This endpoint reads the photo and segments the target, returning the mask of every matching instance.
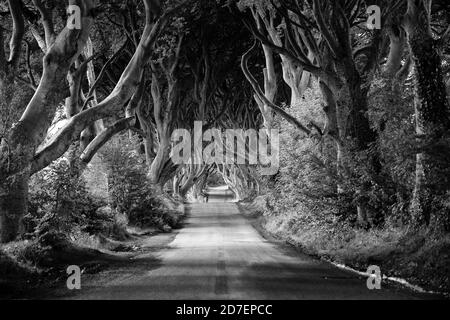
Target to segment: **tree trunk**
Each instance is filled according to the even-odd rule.
[[[173,178],[172,186],[173,190],[173,196],[176,197],[180,196],[179,189],[180,191],[180,177],[177,175],[176,174]]]
[[[148,175],[150,183],[155,186],[156,190],[162,190],[161,181],[162,176],[164,168],[166,164],[169,159],[170,151],[170,147],[169,140],[162,136],[158,149],[157,154],[152,163],[150,167]]]
[[[0,179],[1,183],[0,190],[0,238],[3,243],[14,240],[19,230],[20,220],[27,212],[27,202],[28,182],[30,174],[30,164],[33,159],[36,149],[43,141],[50,126],[58,105],[68,94],[66,84],[66,76],[70,67],[75,61],[85,46],[93,20],[91,15],[92,1],[75,1],[71,0],[69,4],[77,4],[82,10],[82,30],[75,30],[63,29],[45,56],[43,62],[44,69],[39,86],[19,121],[10,131],[7,138],[2,140],[0,158]]]
[[[390,47],[388,58],[384,71],[386,76],[390,78],[393,78],[401,68],[401,63],[405,46],[405,38],[404,31],[398,26],[394,25],[389,29]]]
[[[19,233],[21,224],[21,220],[27,210],[28,194],[28,181],[29,177],[26,172],[21,175],[14,176],[12,181],[6,181],[1,184],[0,191],[0,242],[3,243],[13,241]]]
[[[364,82],[357,69],[352,59],[347,57],[342,60],[339,65],[347,84],[349,96],[349,115],[347,121],[344,137],[352,148],[341,149],[341,156],[344,155],[346,150],[356,152],[367,152],[372,143],[376,142],[377,137],[376,133],[371,127],[367,113],[368,109],[368,88],[363,87]],[[366,193],[372,183],[369,181],[361,181],[356,193],[357,206],[358,224],[364,227],[368,225],[367,200]],[[368,154],[368,174],[375,178],[381,169],[380,161],[377,154]]]
[[[265,54],[266,67],[263,71],[264,75],[264,93],[266,97],[269,101],[273,102],[277,91],[277,82],[273,58],[273,53],[271,49],[263,45],[264,54]],[[255,95],[255,99],[260,109],[262,116],[263,116],[264,126],[269,135],[273,125],[273,113],[272,109]]]
[[[411,207],[412,225],[416,228],[430,223],[432,228],[449,229],[449,213],[443,202],[447,200],[450,183],[450,167],[448,159],[450,153],[448,139],[448,131],[450,127],[450,109],[446,94],[446,90],[440,57],[434,40],[430,31],[430,18],[431,2],[426,0],[408,0],[408,9],[404,23],[413,60],[416,80],[416,101],[415,105],[416,117],[416,132],[419,138],[419,144],[422,151],[416,155],[416,175],[415,188]]]

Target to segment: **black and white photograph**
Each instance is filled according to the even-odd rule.
[[[167,302],[159,319],[281,318],[281,301],[300,304],[304,300],[448,300],[450,296],[450,0],[0,0],[0,301],[85,300],[138,300]]]

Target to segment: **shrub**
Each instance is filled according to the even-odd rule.
[[[148,170],[144,156],[136,150],[136,145],[139,145],[135,139],[132,139],[127,135],[118,136],[107,144],[101,153],[101,158],[106,164],[108,169],[109,183],[109,190],[111,198],[111,206],[116,212],[127,216],[129,224],[133,226],[146,227],[155,226],[164,231],[170,231],[171,228],[177,227],[180,214],[175,210],[173,205],[174,199],[167,199],[162,196],[156,197],[148,181],[146,174]]]
[[[74,223],[85,223],[95,216],[97,209],[104,204],[90,196],[86,190],[84,180],[78,176],[78,174],[71,169],[67,160],[63,158],[33,176],[30,183],[29,202],[29,213],[24,220],[27,233],[37,232],[39,235],[50,230],[64,232],[70,231]]]

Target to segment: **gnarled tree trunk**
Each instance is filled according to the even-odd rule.
[[[50,126],[58,105],[68,94],[66,87],[66,76],[70,67],[75,61],[85,46],[93,20],[90,12],[93,5],[91,1],[79,1],[71,0],[69,4],[78,5],[81,9],[81,30],[71,30],[67,28],[63,29],[46,54],[43,60],[43,72],[39,86],[19,121],[12,127],[6,138],[1,142],[0,175],[0,242],[8,242],[13,240],[17,235],[21,218],[27,213],[28,182],[30,174],[30,165],[36,149],[45,138],[47,131]]]
[[[416,99],[415,103],[416,121],[416,132],[422,152],[418,153],[416,157],[416,175],[415,188],[411,207],[412,225],[416,227],[432,223],[432,227],[440,228],[449,227],[449,213],[443,204],[450,188],[450,165],[448,159],[450,152],[449,140],[450,120],[450,109],[446,94],[446,90],[441,63],[441,59],[430,31],[430,22],[431,0],[408,0],[408,9],[404,23],[413,60],[416,80]]]

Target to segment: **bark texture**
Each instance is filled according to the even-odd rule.
[[[415,110],[416,116],[416,133],[418,137],[418,143],[421,150],[416,157],[416,179],[411,211],[414,226],[430,225],[434,228],[443,229],[449,227],[449,210],[443,205],[448,194],[450,183],[450,167],[448,159],[450,152],[449,140],[450,118],[450,109],[446,94],[446,88],[439,54],[434,40],[430,31],[430,19],[431,1],[423,0],[408,0],[408,9],[404,23],[413,60],[416,80],[415,86],[416,92]]]
[[[48,129],[54,116],[56,108],[61,101],[68,95],[66,76],[70,68],[82,51],[86,43],[93,20],[91,10],[93,5],[91,1],[79,1],[71,0],[70,4],[78,5],[82,9],[81,30],[75,30],[63,29],[47,52],[43,60],[43,73],[39,85],[21,118],[12,128],[5,139],[1,143],[0,175],[0,242],[6,242],[13,240],[17,235],[21,218],[27,211],[28,180],[30,175],[30,165],[36,149],[45,138]]]

